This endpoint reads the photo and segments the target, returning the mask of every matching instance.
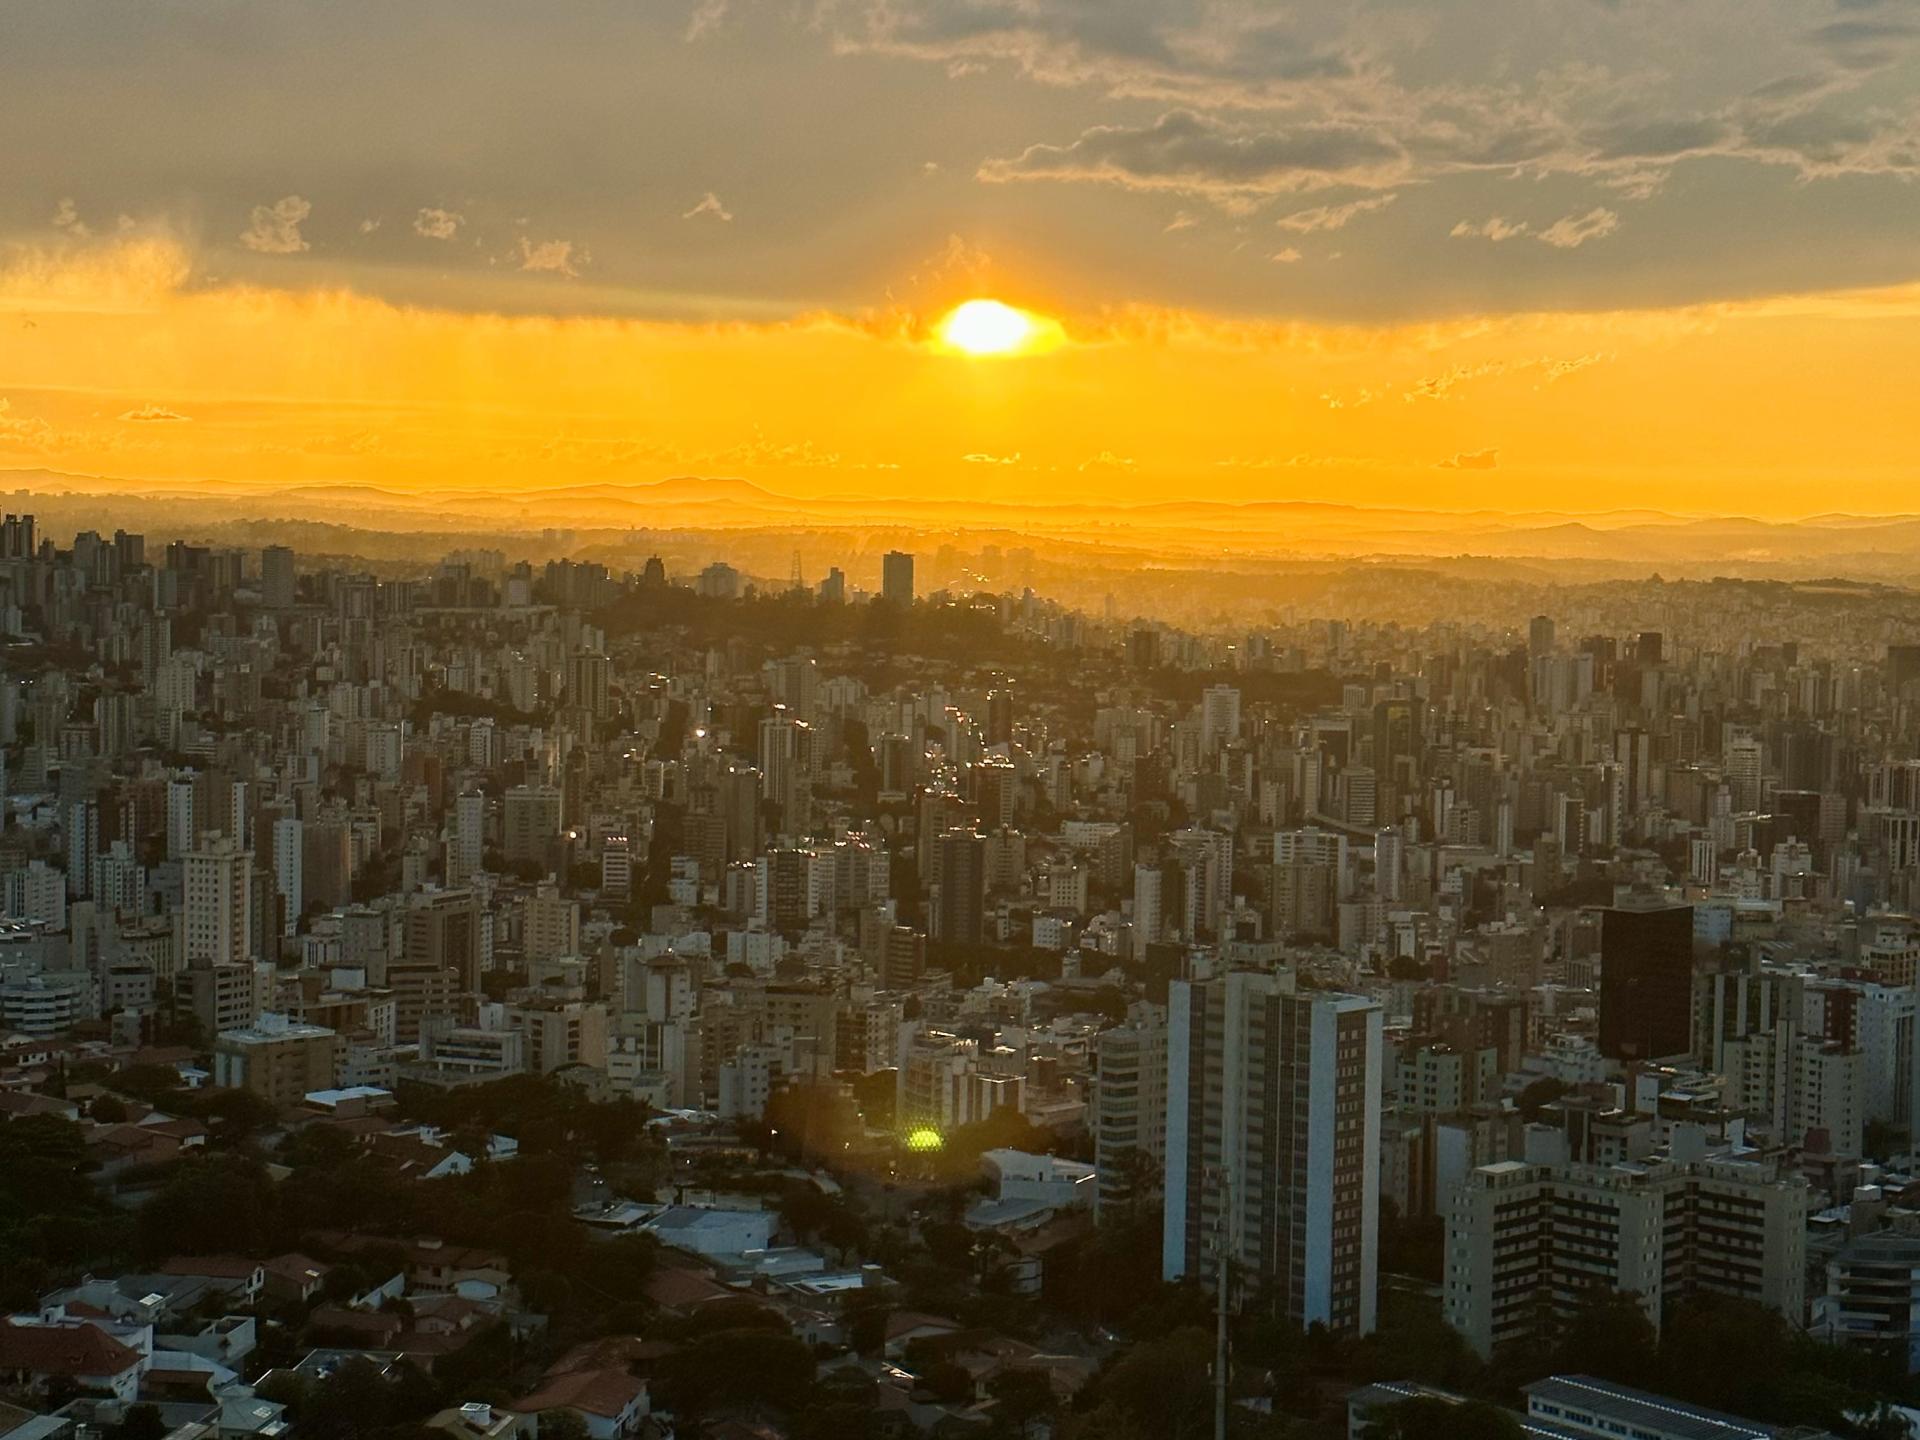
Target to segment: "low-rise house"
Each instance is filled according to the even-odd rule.
[[[779,1223],[775,1213],[762,1210],[732,1210],[678,1205],[666,1207],[643,1227],[669,1246],[712,1258],[737,1258],[749,1252],[767,1250]]]
[[[131,1401],[138,1395],[144,1357],[91,1323],[38,1324],[0,1323],[0,1381],[31,1394],[44,1394],[52,1384]]]
[[[482,1402],[470,1402],[439,1412],[424,1423],[425,1429],[442,1432],[459,1440],[522,1440],[535,1434],[534,1423],[531,1418],[507,1409]]]
[[[262,1294],[267,1299],[296,1304],[306,1304],[319,1296],[330,1267],[303,1254],[292,1252],[267,1260],[262,1268],[264,1272]]]
[[[265,1269],[260,1263],[241,1256],[175,1256],[162,1263],[159,1271],[161,1275],[178,1279],[201,1281],[210,1289],[219,1290],[249,1302],[258,1296],[265,1282]]]
[[[536,1417],[550,1411],[570,1410],[580,1415],[592,1440],[622,1440],[637,1433],[650,1408],[647,1385],[622,1369],[594,1369],[549,1376],[536,1391],[514,1402],[513,1410]]]

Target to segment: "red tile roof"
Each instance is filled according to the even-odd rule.
[[[567,1408],[608,1418],[618,1417],[645,1393],[646,1386],[622,1370],[602,1369],[571,1372],[548,1379],[537,1391],[515,1402],[511,1408],[526,1413],[539,1413],[547,1410]]]
[[[92,1325],[60,1326],[0,1324],[0,1372],[23,1372],[37,1376],[58,1376],[86,1378],[120,1375],[140,1362],[139,1354]]]

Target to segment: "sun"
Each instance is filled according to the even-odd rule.
[[[966,354],[976,356],[1000,356],[1014,353],[1028,346],[1040,328],[1032,315],[996,300],[979,297],[960,304],[941,321],[938,330],[939,338],[947,345]]]

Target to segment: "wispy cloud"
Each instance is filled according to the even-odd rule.
[[[1452,457],[1438,461],[1437,468],[1464,470],[1492,470],[1498,467],[1498,448],[1488,448],[1482,450],[1458,453]]]
[[[734,218],[733,213],[727,209],[715,192],[708,190],[698,202],[682,214],[681,219],[688,220],[710,218],[722,222],[731,222]]]
[[[51,223],[56,228],[78,239],[86,238],[92,232],[80,217],[74,200],[69,197],[64,197],[59,200]]]
[[[730,7],[729,0],[696,0],[683,33],[685,40],[691,43],[702,39],[720,27],[727,18]]]
[[[554,239],[536,242],[522,235],[518,242],[519,268],[527,272],[556,274],[571,278],[578,278],[577,263],[586,263],[586,255],[577,252],[572,240]]]
[[[1298,233],[1309,233],[1341,229],[1358,216],[1382,210],[1394,203],[1397,198],[1397,191],[1330,206],[1318,206],[1288,214],[1276,222],[1280,228]]]
[[[456,237],[465,220],[464,215],[437,207],[426,207],[419,210],[413,222],[413,231],[417,236],[442,241],[452,240]]]
[[[149,404],[122,413],[117,418],[124,422],[151,423],[183,423],[189,421],[189,416],[159,405]]]
[[[1616,212],[1602,207],[1597,207],[1582,215],[1563,217],[1541,232],[1538,238],[1545,244],[1562,249],[1575,249],[1588,241],[1610,235],[1619,228],[1620,218]]]
[[[239,236],[240,243],[247,249],[264,254],[289,254],[302,252],[311,248],[301,232],[301,226],[311,215],[312,207],[309,201],[297,195],[289,195],[270,205],[253,206],[248,227]]]
[[[994,183],[1043,180],[1113,184],[1131,189],[1194,195],[1236,211],[1252,209],[1275,196],[1342,184],[1378,188],[1403,178],[1406,158],[1401,148],[1375,128],[1349,123],[1302,124],[1280,128],[1265,128],[1224,121],[1189,111],[1173,111],[1144,127],[1096,126],[1066,144],[1035,144],[1016,156],[986,161],[979,178]]]
[[[1517,222],[1495,215],[1483,222],[1459,221],[1449,232],[1452,238],[1483,238],[1497,243],[1531,233],[1529,224],[1523,221]]]

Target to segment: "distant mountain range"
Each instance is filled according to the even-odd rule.
[[[888,533],[997,544],[1042,543],[1161,554],[1190,564],[1206,556],[1281,561],[1479,557],[1491,560],[1580,563],[1582,580],[1598,572],[1852,577],[1902,583],[1920,576],[1920,514],[1870,516],[1833,512],[1786,522],[1739,516],[1691,517],[1640,509],[1598,513],[1462,511],[1291,500],[1239,502],[1187,499],[1136,502],[1040,501],[1029,503],[904,495],[886,498],[788,495],[737,477],[680,476],[651,482],[578,484],[515,490],[464,488],[413,491],[349,483],[272,486],[222,482],[139,481],[17,470],[0,472],[0,486],[31,491],[51,530],[134,524],[170,532],[225,521],[296,522],[366,530],[507,533],[561,529],[603,533],[858,530],[866,541]]]

